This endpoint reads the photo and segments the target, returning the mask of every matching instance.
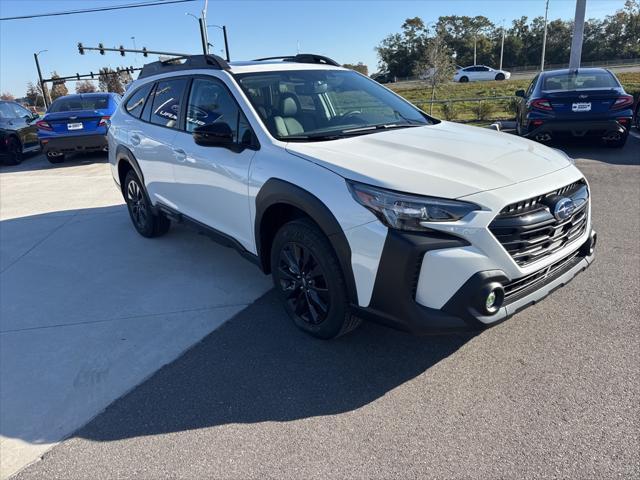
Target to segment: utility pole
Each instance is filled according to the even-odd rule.
[[[548,16],[548,14],[549,0],[546,0],[545,14],[544,23],[544,27],[543,40],[541,60],[541,71],[544,71],[545,61],[546,46],[547,32],[548,20],[547,22]]]
[[[477,65],[477,30],[474,35],[474,60],[473,64],[476,65]]]
[[[505,33],[504,22],[503,20],[502,31],[501,48],[500,55],[500,59],[499,70],[502,70],[503,66],[503,55],[504,51]]]
[[[226,57],[226,61],[229,62],[230,60],[230,56],[228,44],[227,34],[226,25],[223,25],[222,27],[224,40]]]
[[[200,31],[201,40],[202,44],[203,54],[206,55],[208,54],[208,42],[206,34],[206,27],[204,23],[204,20],[200,17],[198,20]]]
[[[576,0],[576,5],[574,31],[572,41],[569,68],[572,69],[578,69],[581,64],[581,57],[583,41],[585,15],[586,9],[586,0]]]
[[[207,26],[206,19],[207,12],[208,6],[208,0],[205,0],[202,12],[201,13],[201,30],[203,37],[204,53],[205,55],[209,53],[209,48],[208,33],[206,27]]]
[[[43,80],[40,66],[38,56],[39,53],[43,53],[41,52],[43,51],[36,53],[34,53],[34,57],[37,69],[38,74],[39,82],[41,88],[45,106],[48,109],[50,103],[48,98],[46,87]]]

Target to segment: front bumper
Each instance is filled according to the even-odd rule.
[[[107,151],[107,140],[105,135],[96,134],[94,135],[88,135],[66,136],[42,138],[41,143],[44,153],[53,152],[67,153],[89,151]]]
[[[490,270],[480,271],[471,276],[440,309],[426,307],[415,300],[424,256],[431,251],[466,248],[469,244],[460,238],[441,233],[417,234],[389,230],[386,239],[369,307],[353,307],[357,315],[416,334],[436,334],[479,331],[502,322],[521,310],[540,301],[555,290],[566,284],[593,262],[596,234],[592,231],[588,234],[587,240],[575,245],[557,261],[522,277],[511,280],[503,270]],[[507,296],[496,311],[490,314],[483,308],[488,287],[493,288],[498,285],[505,290],[525,282],[529,282],[512,295]],[[432,278],[434,284],[438,282],[439,278]]]

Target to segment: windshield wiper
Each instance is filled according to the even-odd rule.
[[[343,130],[342,133],[346,134],[371,132],[381,130],[393,129],[400,128],[406,128],[422,126],[427,125],[425,124],[401,123],[390,123],[384,124],[372,125],[347,129]]]

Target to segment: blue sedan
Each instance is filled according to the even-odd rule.
[[[608,70],[599,68],[545,71],[535,77],[527,90],[519,90],[515,93],[520,99],[516,120],[517,134],[546,143],[556,137],[565,136],[583,137],[588,136],[601,138],[608,146],[620,148],[625,145],[632,123],[634,98],[627,94],[614,74]]]
[[[36,122],[38,129],[38,137],[44,152],[51,163],[59,163],[63,161],[66,153],[92,151],[107,151],[106,133],[110,118],[120,101],[121,96],[113,93],[87,93],[60,97],[53,102],[42,119]]]

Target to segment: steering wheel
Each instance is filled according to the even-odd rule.
[[[346,124],[351,123],[364,124],[368,122],[360,117],[362,115],[362,111],[358,110],[353,110],[348,112],[347,112],[340,116],[335,119],[337,124]]]

